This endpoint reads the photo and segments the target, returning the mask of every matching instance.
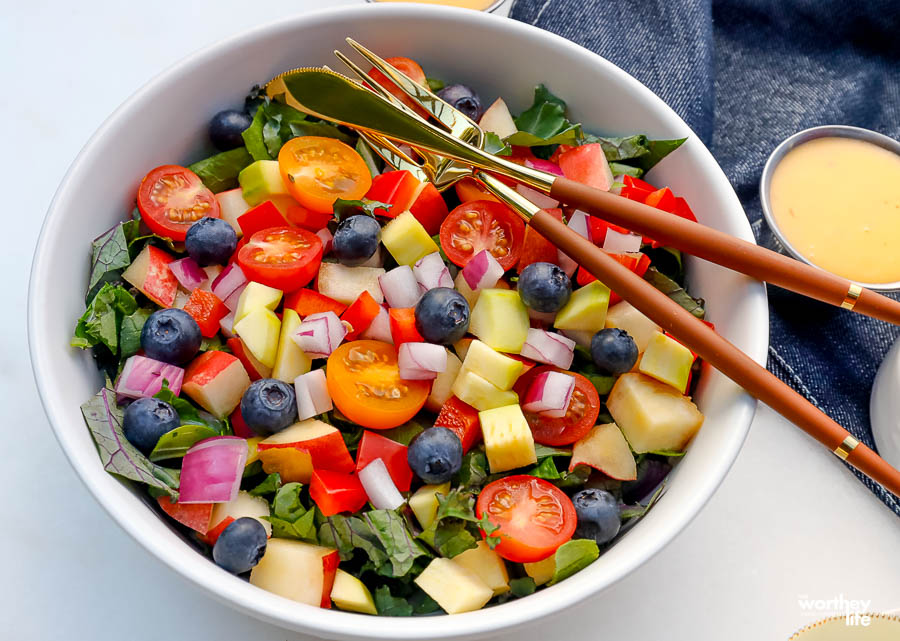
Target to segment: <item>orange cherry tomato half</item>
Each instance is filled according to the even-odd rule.
[[[318,272],[323,252],[323,246],[321,240],[317,235],[302,228],[276,227],[258,231],[251,236],[249,240],[238,252],[238,263],[248,279],[287,292],[301,288],[308,284]]]
[[[184,241],[188,228],[199,219],[205,217],[220,218],[220,208],[214,194],[205,186],[197,175],[187,168],[175,165],[164,165],[154,169],[145,176],[139,187],[137,203],[143,221],[153,233],[170,238],[175,241]]]
[[[535,377],[544,372],[553,371],[561,371],[575,378],[575,387],[565,416],[561,418],[550,418],[529,412],[524,412],[525,417],[531,428],[534,440],[538,443],[555,447],[574,443],[587,434],[595,424],[599,414],[600,399],[596,389],[587,378],[575,372],[562,370],[549,366],[542,366],[531,369],[520,377],[514,386],[514,390],[523,398]]]
[[[400,379],[396,348],[391,344],[370,340],[360,340],[342,344],[329,356],[326,366],[326,376],[328,391],[337,409],[353,422],[372,429],[388,429],[402,424],[416,415],[423,406],[430,392],[431,381],[416,380],[408,381]]]
[[[302,136],[287,141],[282,147],[278,156],[279,168],[284,182],[291,196],[303,206],[315,212],[331,212],[335,201],[339,199],[353,200],[362,198],[370,188],[372,181],[371,174],[364,160],[353,148],[333,138],[313,136]]]
[[[494,550],[503,558],[513,562],[531,563],[548,558],[564,543],[572,537],[577,524],[577,517],[573,503],[565,493],[547,481],[528,475],[514,475],[497,480],[485,486],[478,497],[476,511],[478,518],[484,517],[499,528],[492,534],[502,539]]]
[[[423,108],[410,98],[380,71],[374,67],[368,72],[369,77],[423,117],[427,119],[430,115]],[[386,62],[418,84],[424,87],[428,85],[425,73],[421,66],[413,60],[405,57],[391,57],[386,59]]]
[[[508,206],[492,201],[482,200],[463,203],[457,207],[444,219],[440,229],[440,244],[450,261],[463,268],[477,253],[484,249],[488,250],[505,270],[512,268],[519,259],[525,233],[525,224]]]

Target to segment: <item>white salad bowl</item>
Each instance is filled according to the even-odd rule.
[[[158,559],[213,596],[246,613],[284,627],[332,639],[444,639],[483,636],[552,615],[607,588],[656,554],[694,518],[722,481],[741,448],[755,410],[755,401],[722,375],[707,367],[695,398],[706,417],[705,424],[670,477],[665,494],[651,512],[587,569],[534,595],[485,610],[433,619],[374,617],[301,605],[264,591],[224,571],[196,552],[144,502],[143,494],[105,472],[78,407],[103,384],[88,353],[68,346],[75,321],[83,311],[90,241],[130,213],[141,177],[154,166],[171,163],[187,164],[211,152],[206,141],[206,124],[215,111],[239,105],[250,88],[291,67],[328,64],[339,67],[331,54],[349,35],[384,55],[407,55],[419,61],[430,75],[473,86],[488,103],[501,94],[515,113],[531,104],[533,87],[542,82],[569,103],[573,121],[583,122],[588,131],[615,135],[642,133],[658,138],[689,137],[687,142],[650,172],[652,182],[670,186],[687,199],[701,222],[752,242],[752,234],[737,196],[707,148],[666,104],[635,79],[604,59],[561,38],[528,25],[474,11],[406,4],[374,4],[303,14],[242,33],[196,53],[153,79],[121,106],[97,131],[71,166],[49,210],[37,246],[31,277],[28,314],[29,342],[36,381],[48,418],[64,451],[89,490],[121,527]],[[690,292],[707,300],[708,316],[720,333],[759,362],[764,362],[769,337],[765,287],[740,275],[699,260],[689,260]]]

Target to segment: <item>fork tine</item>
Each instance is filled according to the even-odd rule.
[[[403,104],[399,99],[378,83],[371,80],[364,70],[355,63],[339,50],[333,50],[334,55],[350,69],[357,77],[359,81],[365,83],[366,87],[371,89],[384,98],[388,100],[394,105],[406,111],[411,112],[407,105]]]

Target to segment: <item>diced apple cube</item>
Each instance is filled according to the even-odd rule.
[[[377,610],[371,592],[358,578],[340,569],[337,569],[330,597],[336,606],[342,610],[377,615]]]
[[[483,114],[479,122],[480,127],[485,131],[493,132],[502,139],[512,135],[517,132],[517,127],[503,98],[497,98]]]
[[[462,368],[459,373],[451,388],[451,393],[464,402],[481,411],[519,403],[518,395],[512,390],[507,391],[501,390],[485,379],[472,372]]]
[[[637,476],[636,464],[632,451],[618,426],[614,422],[595,426],[588,433],[573,445],[572,456],[570,460],[569,471],[573,470],[578,464],[584,464],[600,471],[612,478],[619,480],[635,480]]]
[[[609,308],[605,323],[606,328],[618,328],[627,332],[635,342],[639,352],[644,352],[652,336],[660,330],[659,326],[648,318],[626,301],[622,301]]]
[[[256,282],[249,282],[245,288],[241,292],[235,312],[235,325],[251,312],[257,309],[266,309],[272,311],[276,309],[282,297],[282,291]]]
[[[271,473],[266,467],[267,459],[271,468],[280,465],[290,466],[290,473],[295,481],[309,483],[312,467],[347,473],[354,472],[355,466],[340,432],[334,427],[316,419],[308,419],[294,424],[260,442],[258,447],[265,471]],[[298,452],[305,455],[300,457],[292,456],[290,452]],[[273,451],[282,451],[280,455],[268,453]]]
[[[379,277],[385,273],[384,268],[364,267],[349,267],[336,263],[322,262],[316,280],[319,293],[346,305],[352,304],[364,291],[368,292],[377,303],[381,304],[385,299],[379,283]]]
[[[420,222],[407,210],[389,222],[382,230],[382,243],[398,264],[412,266],[419,260],[430,253],[439,252],[439,248]]]
[[[408,502],[420,525],[423,529],[427,529],[434,521],[439,505],[437,494],[448,496],[450,489],[450,482],[441,484],[425,485],[420,488],[409,498]]]
[[[525,365],[520,361],[508,357],[496,351],[480,340],[473,340],[469,346],[464,363],[466,369],[480,376],[502,390],[509,390],[523,371]]]
[[[536,463],[537,459],[531,429],[519,405],[509,405],[479,412],[479,421],[481,425],[487,459],[492,473],[497,473]]]
[[[670,384],[681,393],[685,393],[695,358],[689,349],[674,339],[660,332],[656,332],[649,341],[638,366],[638,370],[662,382]]]
[[[260,160],[252,163],[241,171],[238,176],[238,181],[240,185],[243,199],[251,208],[269,200],[278,205],[278,201],[292,200],[282,177],[277,160]]]
[[[525,342],[530,324],[527,310],[516,291],[501,289],[485,289],[481,294],[471,313],[469,331],[490,347],[498,351],[518,354]]]
[[[167,265],[175,259],[164,251],[148,243],[122,274],[123,279],[135,287],[156,303],[164,307],[171,307],[175,304],[176,296],[178,292],[178,281]]]
[[[583,330],[594,332],[604,328],[609,300],[610,290],[597,280],[590,283],[574,291],[565,306],[558,312],[554,321],[554,326],[559,329],[568,330]]]
[[[543,585],[549,582],[553,577],[555,573],[555,555],[552,555],[541,561],[529,563],[524,563],[524,569],[527,575],[532,578],[537,586]]]
[[[338,561],[338,550],[289,539],[273,538],[268,541],[264,555],[251,572],[250,579],[251,584],[278,595],[305,604],[322,607],[330,603],[330,595],[335,579]]]
[[[240,361],[234,355],[219,351],[206,351],[193,360],[186,370],[181,390],[206,410],[218,418],[223,418],[231,413],[238,405],[244,392],[250,384],[250,378]]]
[[[288,383],[293,383],[297,377],[310,371],[311,365],[311,359],[296,344],[290,337],[295,333],[301,322],[299,315],[292,309],[285,309],[281,323],[281,330],[276,353],[275,362],[271,373],[272,377]]]
[[[671,386],[637,372],[629,372],[618,378],[606,402],[608,410],[623,433],[634,452],[639,453],[655,451],[681,451],[702,425],[704,418],[690,398],[683,395]]]
[[[505,593],[510,590],[508,572],[504,561],[485,541],[479,540],[476,548],[469,549],[456,556],[452,560],[479,577],[488,587],[492,589],[495,596]]]
[[[482,290],[472,290],[469,286],[460,269],[454,282],[454,287],[466,300],[469,305],[470,309],[474,308],[480,295]]]
[[[245,491],[240,491],[234,500],[227,502],[214,504],[210,521],[211,528],[214,528],[226,519],[234,520],[244,517],[254,518],[262,524],[268,536],[272,534],[272,524],[265,518],[270,516],[269,502],[264,498],[255,496]]]
[[[447,349],[447,360],[446,367],[443,372],[439,372],[433,381],[431,391],[426,401],[425,405],[426,409],[435,412],[439,412],[441,407],[446,403],[453,394],[452,387],[460,371],[462,365],[460,359]]]
[[[260,363],[271,370],[275,363],[279,341],[281,322],[275,313],[269,309],[263,308],[256,308],[248,313],[240,320],[236,322],[233,329],[235,334],[240,337],[246,347]]]
[[[220,210],[220,217],[231,225],[240,239],[243,233],[237,221],[238,217],[245,213],[250,209],[250,205],[244,200],[242,188],[239,187],[216,194],[216,200],[218,201]]]
[[[449,614],[453,614],[477,610],[483,607],[493,596],[493,590],[488,586],[476,575],[467,569],[449,559],[443,558],[435,558],[415,580],[416,584],[433,599]]]

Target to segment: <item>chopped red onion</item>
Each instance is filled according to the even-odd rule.
[[[237,497],[248,453],[247,440],[234,436],[219,436],[200,441],[187,450],[183,459],[180,479],[179,496],[179,503],[185,504],[198,503],[222,503],[232,501]]]
[[[225,305],[231,312],[235,312],[238,306],[240,297],[242,293],[246,287],[248,283],[245,283],[240,286],[226,298],[222,301]]]
[[[602,247],[606,251],[612,253],[634,253],[640,251],[642,242],[642,236],[631,233],[621,233],[611,228],[608,228]]]
[[[443,346],[422,342],[408,342],[401,345],[398,351],[398,363],[400,378],[406,380],[427,380],[435,378],[438,373],[445,371],[447,364],[447,351]]]
[[[591,239],[589,221],[589,215],[580,210],[575,210],[571,215],[567,224],[568,227],[580,235],[589,240]]]
[[[220,265],[214,264],[202,268],[205,273],[209,283],[210,287],[212,282],[220,275],[224,268]]]
[[[575,378],[568,374],[554,371],[543,372],[535,377],[528,390],[521,408],[526,411],[539,413],[550,418],[560,418],[565,416],[575,385]]]
[[[535,361],[558,367],[562,369],[569,369],[573,361],[576,342],[557,333],[552,333],[541,329],[529,328],[527,338],[519,355]]]
[[[421,295],[428,290],[438,287],[444,287],[453,288],[453,281],[448,269],[438,251],[425,256],[415,263],[413,270],[416,279],[420,286],[419,290]]]
[[[340,344],[347,332],[346,328],[336,314],[332,311],[328,311],[309,315],[305,318],[291,337],[296,344],[311,358],[327,358]]]
[[[190,257],[186,257],[169,263],[169,268],[182,288],[188,291],[192,291],[201,285],[208,277],[205,271]]]
[[[140,355],[135,355],[128,358],[118,379],[116,386],[116,392],[118,397],[135,399],[143,397],[152,397],[162,389],[163,379],[167,382],[169,389],[177,396],[180,392],[183,380],[184,370],[180,367],[162,362]]]
[[[393,308],[407,308],[414,307],[420,298],[418,283],[412,270],[408,265],[401,265],[378,277],[380,287],[389,306]]]
[[[472,291],[476,291],[489,288],[494,287],[502,276],[504,272],[503,268],[492,254],[488,250],[484,249],[470,259],[461,272],[464,279]]]
[[[563,252],[558,250],[557,262],[566,274],[571,278],[577,269],[579,264],[576,262]]]
[[[333,235],[331,231],[330,232],[326,226],[315,233],[321,239],[323,246],[323,255],[329,253],[332,247]]]
[[[237,263],[231,263],[223,269],[216,279],[212,283],[212,292],[227,305],[230,298],[247,284],[248,280]],[[238,293],[234,300],[235,307],[228,306],[233,312],[236,307]]]
[[[388,310],[382,306],[378,314],[366,330],[359,336],[364,339],[376,340],[388,343],[393,344],[393,339],[390,328],[390,319]]]
[[[235,314],[232,310],[231,312],[221,319],[219,323],[220,328],[225,338],[229,339],[234,337],[233,327],[235,318]]]
[[[333,409],[333,403],[328,392],[325,373],[323,369],[316,369],[297,377],[294,381],[298,410],[298,419],[302,421],[324,413]]]
[[[564,176],[563,172],[559,166],[551,161],[542,159],[525,159],[525,166],[531,168],[546,172],[558,176]]]
[[[377,509],[387,509],[392,510],[401,506],[404,500],[392,479],[384,462],[381,458],[376,458],[357,473],[358,477],[372,505]]]
[[[517,192],[538,207],[542,209],[551,209],[557,207],[560,202],[543,193],[521,184],[516,184],[516,190]]]

